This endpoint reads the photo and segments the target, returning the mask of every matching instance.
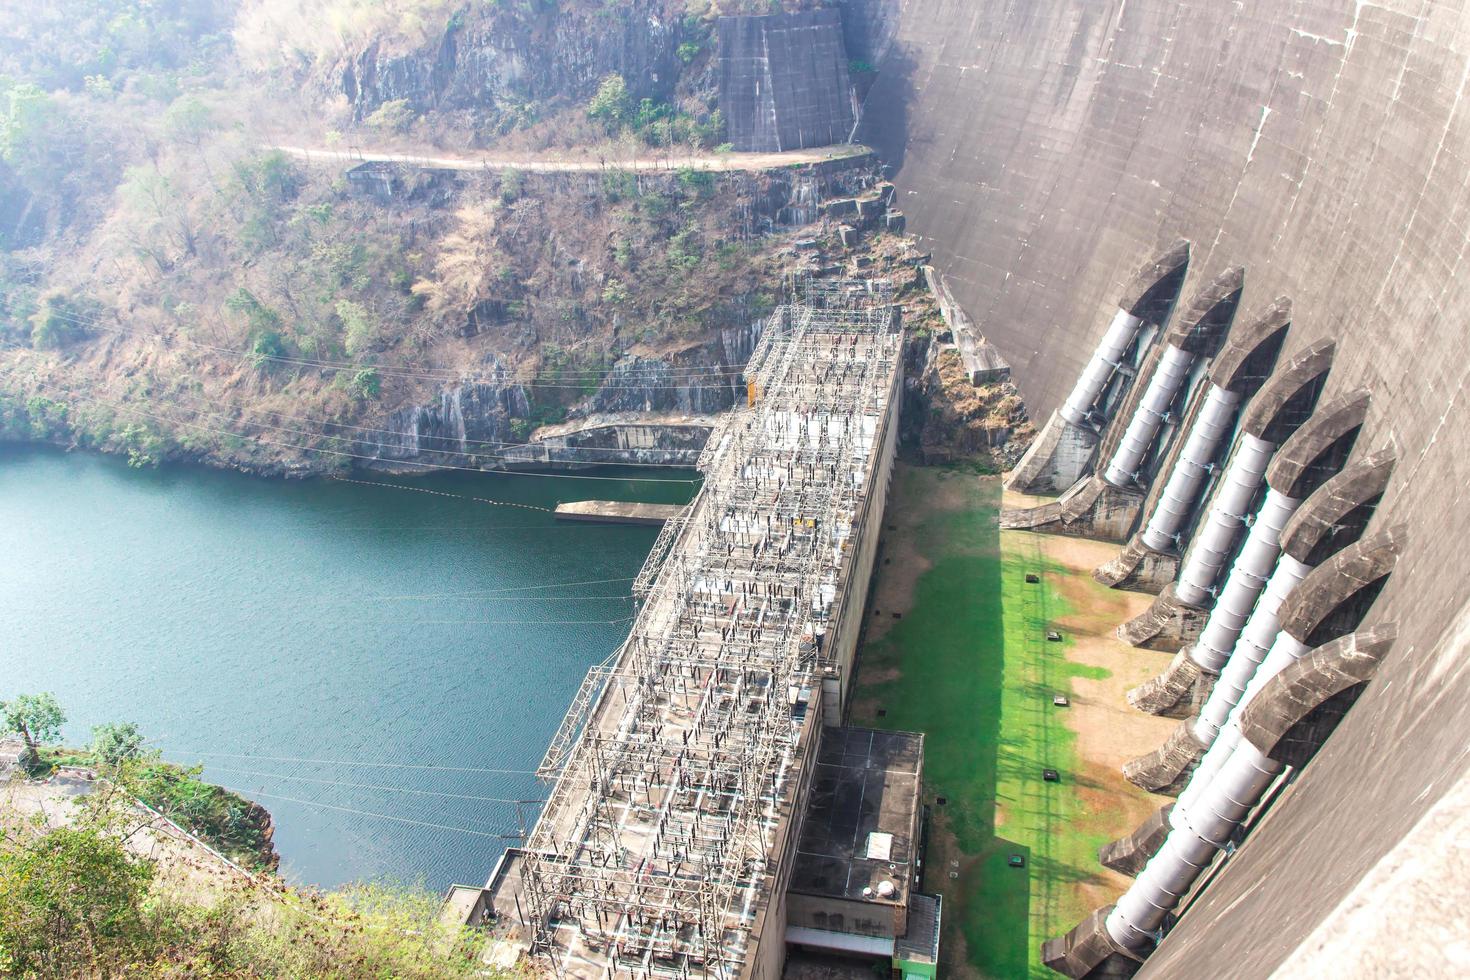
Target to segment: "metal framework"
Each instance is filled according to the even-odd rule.
[[[665,526],[636,584],[642,610],[614,662],[593,668],[549,748],[540,773],[552,783],[549,798],[521,856],[521,909],[532,952],[560,976],[735,977],[750,951],[749,931],[769,895],[781,808],[793,798],[799,746],[819,721],[809,709],[833,644],[831,614],[851,566],[858,521],[876,467],[902,356],[899,318],[890,308],[840,304],[824,293],[821,305],[782,306],[772,317],[747,370],[752,402],[715,430],[700,460],[706,484],[683,518]]]

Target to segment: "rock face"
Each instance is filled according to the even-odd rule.
[[[493,455],[502,452],[504,444],[524,441],[513,436],[512,419],[530,417],[531,405],[525,388],[510,381],[508,373],[497,362],[490,371],[493,380],[455,385],[444,389],[435,403],[411,406],[392,412],[380,426],[383,432],[374,431],[358,441],[355,452],[383,461],[415,460],[433,464],[452,465],[477,454]]]
[[[484,111],[488,107],[546,101],[577,102],[588,100],[604,76],[622,74],[635,98],[668,98],[679,75],[678,45],[685,40],[681,18],[665,0],[626,0],[615,7],[556,5],[547,13],[516,11],[469,12],[453,19],[434,44],[406,53],[386,53],[375,43],[339,64],[329,84],[352,102],[359,117],[367,115],[387,100],[406,99],[417,111],[456,109]]]
[[[435,400],[398,409],[356,441],[353,452],[384,463],[497,466],[534,459],[511,449],[527,442],[525,424],[536,416],[531,390],[515,382],[500,362],[493,360],[483,380],[444,387]],[[571,410],[574,418],[613,414],[708,416],[732,407],[746,396],[740,373],[759,339],[764,322],[756,318],[745,324],[720,329],[715,341],[663,357],[629,354],[616,362],[597,390]],[[641,447],[682,452],[702,446],[702,439],[680,435],[661,447]],[[629,448],[628,460],[648,461]]]
[[[1009,382],[973,385],[958,349],[934,349],[919,380],[923,407],[918,417],[923,423],[917,438],[925,464],[946,463],[963,457],[992,456],[1000,468],[1018,457],[1030,440],[1032,433],[1025,407]]]
[[[274,847],[274,823],[272,815],[261,805],[252,801],[246,815],[246,821],[259,828],[260,848],[255,857],[255,868],[273,872],[279,868],[280,856]]]
[[[748,361],[761,332],[762,321],[756,320],[743,327],[722,329],[716,343],[661,358],[629,355],[618,361],[587,405],[586,411],[596,413],[641,412],[709,415],[732,407],[747,396],[739,372]]]

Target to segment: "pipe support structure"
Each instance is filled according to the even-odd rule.
[[[1202,606],[1207,602],[1264,477],[1266,469],[1277,447],[1249,433],[1243,433],[1213,502],[1207,519],[1185,559],[1176,588],[1176,594],[1181,601],[1193,606]]]
[[[1136,336],[1143,320],[1119,309],[1094,354],[1080,376],[1073,390],[1059,411],[1062,418],[1072,425],[1083,426],[1087,423],[1094,404],[1114,372],[1121,364],[1124,355]]]
[[[1137,483],[1138,474],[1171,405],[1187,378],[1196,356],[1176,346],[1167,344],[1156,366],[1147,388],[1104,474],[1105,482],[1126,490]]]
[[[1199,666],[1213,674],[1219,674],[1229,660],[1243,629],[1274,570],[1281,552],[1281,536],[1286,524],[1302,501],[1269,489],[1239,555],[1233,564],[1205,626],[1190,655]]]
[[[1213,465],[1214,457],[1229,431],[1234,413],[1242,398],[1239,394],[1211,383],[1205,401],[1143,533],[1142,542],[1151,550],[1162,552],[1173,548],[1177,543],[1180,529],[1195,506],[1197,495]]]

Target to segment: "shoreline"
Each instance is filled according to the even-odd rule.
[[[637,467],[653,470],[658,475],[641,481],[637,475],[610,477],[606,479],[647,482],[669,472],[698,473],[693,464],[639,462],[633,458],[581,463],[547,461],[515,466],[478,467],[405,461],[384,461],[382,465],[353,465],[349,467],[319,467],[306,463],[295,465],[283,463],[260,466],[218,459],[208,455],[169,456],[150,465],[132,467],[144,470],[159,470],[172,467],[235,474],[268,481],[340,480],[360,476],[414,476],[459,473],[498,475],[536,475],[552,478],[595,470]],[[41,439],[20,440],[0,438],[0,456],[7,452],[52,452],[128,462],[126,449],[109,449]],[[697,477],[690,480],[691,484],[699,482]]]

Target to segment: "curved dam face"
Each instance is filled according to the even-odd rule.
[[[1470,224],[1470,12],[1438,2],[1083,0],[1043,4],[996,0],[904,0],[865,107],[863,137],[893,166],[899,206],[966,310],[1006,358],[1037,422],[1061,406],[1108,327],[1135,270],[1182,237],[1191,245],[1185,297],[1233,266],[1243,267],[1242,320],[1286,296],[1293,313],[1280,364],[1325,340],[1337,345],[1322,401],[1361,389],[1371,394],[1356,453],[1390,449],[1398,461],[1371,526],[1406,528],[1401,557],[1361,624],[1396,623],[1399,637],[1354,707],[1145,962],[1140,976],[1209,976],[1230,961],[1234,977],[1264,976],[1286,963],[1310,976],[1314,949],[1392,943],[1422,927],[1383,892],[1374,930],[1336,933],[1349,903],[1385,872],[1393,848],[1413,843],[1416,824],[1465,779],[1470,756],[1470,662],[1465,649],[1470,571],[1470,409],[1470,281],[1465,264]]]

